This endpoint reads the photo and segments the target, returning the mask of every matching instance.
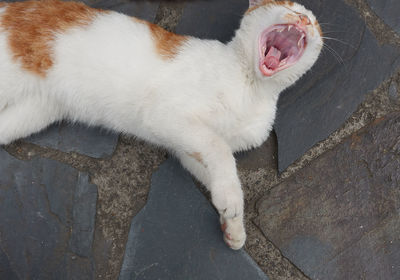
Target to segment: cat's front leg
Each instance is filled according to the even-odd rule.
[[[190,132],[180,134],[184,136],[184,141],[177,150],[177,154],[185,168],[187,169],[208,188],[211,193],[212,202],[218,211],[220,215],[221,226],[224,232],[224,239],[229,246],[233,249],[239,249],[245,244],[246,235],[243,220],[243,207],[244,209],[243,196],[240,181],[237,174],[235,161],[231,149],[225,141],[211,131],[204,127],[198,127]]]
[[[226,178],[221,178],[210,183],[210,187],[212,202],[217,209],[220,215],[221,228],[224,233],[224,241],[233,249],[239,249],[244,245],[246,237],[243,214],[244,205],[243,192],[241,188],[240,182],[236,174],[236,166],[235,169],[235,176],[230,179],[228,175],[229,171],[227,169],[225,174],[221,172],[222,176],[227,176]]]

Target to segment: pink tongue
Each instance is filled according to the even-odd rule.
[[[264,60],[265,65],[270,69],[274,69],[278,68],[280,60],[281,54],[281,52],[277,49],[272,46],[266,56]]]

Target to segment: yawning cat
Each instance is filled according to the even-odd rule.
[[[313,14],[300,5],[289,1],[250,0],[250,7],[243,17],[240,28],[228,44],[170,33],[153,24],[115,12],[93,9],[80,3],[44,0],[15,3],[0,3],[0,145],[8,144],[16,139],[28,136],[45,128],[50,124],[64,119],[102,126],[115,131],[136,136],[149,142],[166,148],[178,157],[183,165],[210,190],[213,203],[219,213],[225,241],[232,249],[240,249],[244,244],[246,236],[243,221],[243,195],[232,152],[258,147],[268,136],[274,120],[279,93],[299,79],[317,60],[323,44],[321,29]]]

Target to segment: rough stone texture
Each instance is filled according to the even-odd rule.
[[[390,100],[393,102],[398,102],[399,98],[399,96],[397,86],[395,81],[392,81],[390,85],[388,93],[389,95]]]
[[[193,1],[186,1],[181,20],[176,27],[176,32],[181,34],[190,35],[201,38],[210,39],[217,39],[223,42],[229,41],[233,36],[235,31],[239,26],[240,19],[248,8],[248,2],[241,0],[232,0],[228,1],[224,0],[216,0],[212,1],[202,0],[197,0]]]
[[[227,247],[222,240],[222,233],[220,229],[218,216],[212,206],[196,188],[190,176],[176,161],[168,160],[153,174],[151,187],[147,203],[143,210],[133,219],[128,240],[124,261],[119,279],[123,280],[134,279],[250,279],[268,279],[252,260],[243,250],[235,252]]]
[[[118,140],[118,135],[99,128],[92,128],[82,125],[69,125],[65,123],[53,125],[45,131],[29,137],[26,141],[45,147],[47,147],[65,152],[75,152],[96,158],[100,158],[110,156],[114,150]]]
[[[255,221],[262,230],[283,253],[287,257],[305,273],[314,279],[398,279],[400,275],[400,259],[398,255],[400,244],[398,233],[400,229],[399,209],[400,205],[400,115],[396,114],[392,117],[377,119],[373,125],[362,132],[354,134],[339,146],[324,154],[302,170],[279,185],[261,199],[257,208],[260,215]]]
[[[94,263],[91,248],[93,240],[97,193],[97,187],[88,182],[88,175],[80,172],[69,166],[52,160],[37,158],[27,161],[17,160],[0,148],[0,261],[2,268],[0,275],[5,274],[10,279],[39,279],[92,279],[94,271]],[[79,267],[79,269],[70,269],[70,267]]]
[[[367,0],[367,2],[370,6],[373,11],[387,24],[392,28],[399,34],[400,34],[400,20],[399,16],[400,6],[400,1],[396,0]]]
[[[160,4],[155,18],[154,23],[171,32],[174,32],[176,27],[179,22],[180,21],[184,6],[184,1],[175,1],[163,0]]]
[[[316,143],[326,138],[349,118],[363,100],[368,92],[376,87],[396,70],[400,63],[399,59],[400,51],[395,46],[386,44],[380,45],[354,9],[340,0],[332,1],[303,0],[299,2],[311,9],[316,14],[319,21],[329,25],[321,25],[326,37],[334,37],[334,40],[326,40],[327,45],[322,55],[314,68],[293,87],[286,91],[281,95],[275,128],[278,137],[279,151],[278,157],[279,161],[279,169],[282,173],[290,164],[301,156]]]

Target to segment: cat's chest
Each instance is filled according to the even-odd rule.
[[[217,117],[221,118],[215,122],[217,126],[216,128],[223,137],[228,143],[234,151],[245,150],[261,145],[267,138],[271,130],[275,118],[276,108],[276,101],[272,99],[266,99],[244,105],[233,110],[227,110],[221,115]]]

